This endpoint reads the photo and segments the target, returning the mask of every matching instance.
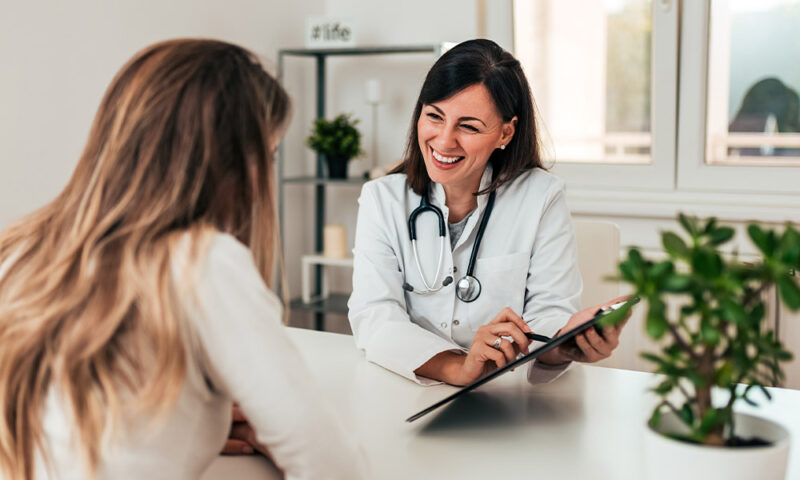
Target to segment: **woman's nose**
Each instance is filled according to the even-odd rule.
[[[437,138],[439,147],[443,149],[448,148],[452,148],[457,147],[458,144],[456,135],[455,126],[445,125],[441,129],[438,133]]]

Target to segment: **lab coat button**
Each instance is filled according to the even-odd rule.
[[[453,321],[453,325],[458,326],[460,323],[460,321],[456,319],[456,320]]]
[[[442,322],[441,324],[441,328],[443,328],[443,329],[447,327],[447,322]]]

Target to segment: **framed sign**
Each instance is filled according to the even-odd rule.
[[[306,23],[306,47],[311,48],[343,48],[355,46],[355,38],[352,19],[344,17],[312,16],[307,18]]]

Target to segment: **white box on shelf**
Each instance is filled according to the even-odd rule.
[[[322,286],[319,299],[327,298],[329,294],[328,276],[326,266],[353,267],[353,257],[337,258],[327,257],[317,254],[312,255],[303,255],[301,258],[301,271],[302,301],[305,303],[312,303],[311,290],[311,280],[313,276],[310,271],[313,266],[318,265],[322,266]]]

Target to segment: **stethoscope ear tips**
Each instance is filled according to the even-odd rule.
[[[446,286],[452,283],[453,281],[453,277],[451,276],[449,276],[445,278],[442,283],[443,286]]]

